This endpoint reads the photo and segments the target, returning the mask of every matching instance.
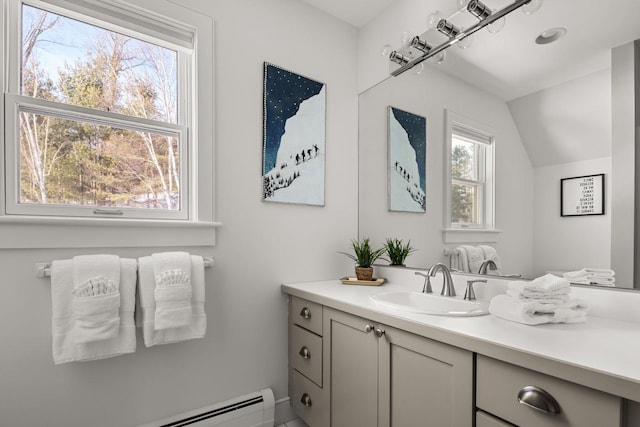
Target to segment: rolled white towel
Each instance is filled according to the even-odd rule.
[[[506,320],[529,325],[536,325],[550,323],[576,323],[585,322],[588,309],[585,303],[577,299],[571,300],[565,304],[545,304],[535,301],[518,301],[506,294],[502,294],[494,297],[491,301],[489,307],[490,313]]]

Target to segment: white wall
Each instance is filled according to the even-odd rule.
[[[502,258],[505,273],[518,273],[529,277],[532,271],[533,243],[533,171],[506,103],[478,89],[428,66],[421,75],[406,73],[399,77],[389,79],[360,95],[360,108],[359,233],[361,237],[370,237],[374,243],[381,244],[387,236],[409,239],[419,251],[410,256],[406,264],[425,268],[439,261],[446,261],[443,253],[444,177],[444,110],[448,109],[477,121],[487,124],[496,131],[496,228],[502,230],[497,243],[493,244]],[[390,105],[427,118],[427,144],[426,183],[427,213],[388,212],[387,207],[387,108]]]
[[[216,247],[73,249],[9,249],[0,251],[0,291],[0,426],[25,426],[132,426],[266,387],[273,387],[277,399],[287,396],[287,305],[278,287],[284,282],[335,278],[350,272],[353,264],[335,252],[344,249],[357,232],[357,30],[296,0],[180,0],[175,1],[214,17],[215,27],[215,90],[216,192],[216,220],[221,221]],[[34,276],[34,262],[66,258],[82,253],[111,252],[124,257],[136,257],[157,251],[178,249],[215,257],[215,267],[206,272],[208,329],[206,339],[148,348],[139,340],[137,353],[105,360],[54,366],[51,354],[51,306],[49,282]],[[314,207],[261,203],[262,77],[263,60],[327,83],[327,114],[326,207]]]
[[[563,271],[579,270],[586,267],[601,268],[610,268],[611,240],[611,157],[536,168],[534,172],[535,195],[534,200],[535,211],[534,219],[534,275],[539,276],[550,270]],[[605,215],[568,217],[560,217],[560,179],[600,173],[605,173]]]

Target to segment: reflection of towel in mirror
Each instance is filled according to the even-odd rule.
[[[578,323],[585,322],[588,309],[587,305],[582,301],[575,299],[563,304],[544,304],[537,301],[518,301],[508,295],[502,294],[494,297],[491,301],[489,307],[489,311],[493,314],[499,317],[511,321],[531,325],[536,325],[548,323]]]
[[[479,247],[475,247],[470,245],[463,245],[462,247],[464,248],[467,254],[469,272],[474,273],[478,273],[484,259],[484,255],[483,251]]]
[[[468,262],[468,258],[467,253],[463,246],[459,246],[455,249],[458,251],[459,255],[459,270],[463,272],[470,272]]]
[[[615,285],[615,271],[608,269],[588,268],[584,268],[576,271],[565,272],[563,276],[572,283],[592,285],[598,285],[614,287]]]

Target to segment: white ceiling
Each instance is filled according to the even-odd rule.
[[[499,34],[491,34],[483,30],[475,35],[474,45],[465,50],[454,48],[448,49],[449,57],[440,67],[447,72],[474,84],[482,86],[502,99],[509,100],[609,67],[610,49],[640,38],[640,0],[544,0],[542,7],[535,13],[527,16],[517,10],[508,16],[505,28]],[[302,0],[359,28],[363,27],[386,8],[405,0]],[[555,43],[543,46],[534,44],[534,40],[542,31],[556,27],[565,27],[568,31],[567,35]],[[502,8],[513,0],[483,0],[490,8]],[[445,41],[444,36],[434,32],[430,37],[435,41]],[[447,16],[455,11],[455,0],[451,0],[450,10],[442,10]],[[435,4],[435,0],[423,0]],[[463,19],[461,15],[451,19]],[[466,14],[468,19],[475,19]]]
[[[307,3],[358,28],[362,27],[381,12],[387,7],[395,1],[393,0],[301,0]]]

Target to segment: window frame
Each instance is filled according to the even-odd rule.
[[[445,189],[444,218],[445,242],[488,242],[495,241],[495,237],[488,236],[499,231],[495,229],[495,131],[491,126],[469,118],[449,110],[445,110]],[[482,187],[481,194],[477,195],[478,211],[479,219],[478,224],[456,223],[452,222],[452,186],[457,181],[467,184],[478,185]],[[484,154],[480,153],[478,165],[478,181],[468,180],[453,177],[452,170],[452,151],[454,134],[458,134],[462,140],[478,144]]]
[[[44,5],[54,13],[56,7],[87,14],[101,20],[108,15],[122,20],[117,29],[126,21],[134,34],[126,33],[143,40],[136,29],[143,23],[150,26],[152,34],[168,34],[177,45],[183,47],[187,40],[194,48],[193,67],[181,65],[178,72],[183,73],[191,88],[189,97],[184,96],[186,88],[178,87],[182,111],[187,111],[190,118],[179,132],[186,132],[190,141],[188,148],[179,154],[186,157],[189,167],[184,171],[188,190],[188,217],[173,219],[162,218],[104,217],[45,216],[38,214],[15,214],[7,212],[7,174],[5,150],[9,142],[3,131],[0,137],[0,231],[4,238],[0,240],[0,248],[114,247],[125,246],[135,247],[189,245],[215,245],[215,229],[222,225],[214,220],[214,177],[215,153],[214,138],[213,43],[213,18],[177,4],[152,0],[133,0],[125,2],[118,0],[2,0],[3,4],[0,14],[4,27],[1,36],[0,50],[3,62],[0,72],[0,80],[3,87],[3,99],[0,103],[0,117],[3,122],[9,113],[6,108],[7,97],[19,95],[10,90],[18,87],[20,79],[20,67],[13,65],[21,58],[20,21],[15,19],[23,3],[37,7]],[[157,229],[161,231],[159,236],[149,234]]]

